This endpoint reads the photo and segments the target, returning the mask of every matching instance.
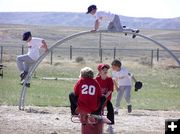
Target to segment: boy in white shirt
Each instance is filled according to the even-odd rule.
[[[131,113],[132,111],[131,98],[131,91],[132,83],[131,78],[136,81],[133,75],[129,73],[127,69],[124,67],[122,67],[121,62],[118,60],[114,60],[111,65],[112,65],[112,69],[113,69],[112,75],[114,82],[115,87],[117,90],[117,95],[115,105],[115,109],[114,114],[118,114],[118,111],[120,107],[120,102],[122,99],[124,93],[125,91],[125,98],[127,105],[128,113]]]
[[[106,12],[98,11],[97,13],[97,9],[96,5],[91,5],[88,7],[88,11],[85,13],[90,14],[96,17],[95,26],[94,24],[94,29],[93,28],[92,32],[95,31],[94,32],[98,30],[100,25],[100,22],[103,21],[109,21],[108,30],[111,31],[115,31],[119,32],[126,31],[132,32],[139,33],[139,30],[137,29],[132,29],[125,26],[122,26],[120,20],[119,16],[115,14],[113,14],[109,12],[108,13]],[[135,38],[136,36],[137,35],[133,35],[132,38]],[[127,35],[126,33],[125,35]]]
[[[23,84],[25,78],[28,73],[29,69],[36,61],[40,56],[39,48],[40,50],[40,48],[44,48],[46,53],[46,51],[48,51],[47,45],[45,41],[44,40],[44,39],[33,37],[32,38],[31,32],[28,31],[23,34],[23,38],[22,40],[27,42],[28,48],[28,53],[26,54],[17,56],[17,66],[20,72],[21,84]],[[26,86],[28,87],[31,85],[28,83],[26,83]]]

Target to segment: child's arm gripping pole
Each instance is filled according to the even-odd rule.
[[[95,29],[90,32],[96,32],[99,28],[100,23],[98,19],[95,21],[94,28]]]

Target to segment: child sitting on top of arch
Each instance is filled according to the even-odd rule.
[[[88,11],[85,13],[90,14],[96,17],[95,26],[94,24],[94,29],[91,31],[93,32],[97,31],[99,28],[101,20],[102,21],[109,21],[108,29],[109,31],[120,32],[126,31],[129,32],[139,33],[139,30],[138,29],[134,29],[126,27],[127,26],[122,26],[121,23],[119,16],[115,14],[113,14],[109,12],[107,13],[108,12],[98,11],[97,13],[97,9],[96,5],[91,5],[88,7]],[[137,37],[136,36],[135,33],[132,37],[133,38]],[[125,35],[127,35],[126,33]]]

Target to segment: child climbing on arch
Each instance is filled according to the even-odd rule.
[[[97,31],[99,28],[101,21],[108,21],[109,23],[108,28],[106,28],[110,31],[122,32],[123,31],[138,33],[141,32],[137,29],[134,29],[126,27],[127,26],[122,26],[119,16],[115,14],[113,14],[109,12],[99,11],[97,13],[97,9],[96,5],[91,5],[88,7],[88,11],[85,13],[90,14],[96,17],[94,28],[92,31],[93,32]],[[132,37],[133,38],[137,37],[136,36],[135,33]],[[127,35],[127,33],[124,34]]]
[[[48,50],[48,48],[46,43],[44,39],[33,37],[32,36],[30,31],[23,33],[23,37],[22,40],[26,42],[27,42],[28,48],[28,53],[26,54],[17,56],[17,66],[20,72],[21,84],[23,84],[27,74],[28,74],[29,69],[36,61],[39,58],[40,54],[39,49],[42,48],[44,48],[46,53]],[[29,87],[30,87],[30,83],[26,83],[26,86]]]

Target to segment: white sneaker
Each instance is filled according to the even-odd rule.
[[[114,131],[112,125],[109,125],[107,131],[108,134],[114,134]]]

